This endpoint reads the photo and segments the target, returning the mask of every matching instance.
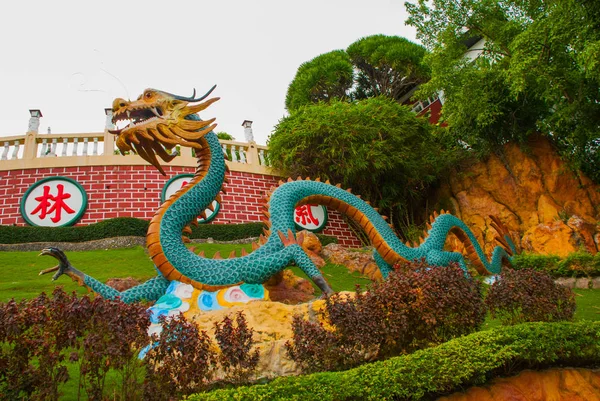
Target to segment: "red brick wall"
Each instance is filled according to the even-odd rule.
[[[160,194],[167,180],[177,174],[194,172],[189,168],[165,166],[166,178],[150,166],[87,166],[62,168],[0,171],[0,225],[27,225],[19,212],[19,204],[23,195],[32,184],[43,178],[55,176],[62,176],[74,179],[84,187],[88,197],[88,207],[78,225],[84,225],[115,217],[134,217],[149,220],[160,205]],[[262,221],[260,201],[269,187],[277,185],[280,178],[266,175],[237,172],[228,173],[229,183],[225,186],[226,194],[222,195],[222,203],[220,212],[211,223],[217,224],[253,222]],[[336,236],[340,244],[348,246],[360,246],[360,242],[348,228],[339,213],[328,210],[329,216],[327,227],[323,230],[324,234]]]

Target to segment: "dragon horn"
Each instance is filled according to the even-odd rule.
[[[163,91],[159,91],[176,99],[179,100],[190,102],[198,102],[203,100],[211,94],[216,87],[216,85],[214,85],[206,94],[199,98],[195,99],[196,91],[194,87],[193,91],[193,95],[190,97],[185,97],[177,95],[167,92]]]

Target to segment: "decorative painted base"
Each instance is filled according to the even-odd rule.
[[[196,289],[192,286],[178,281],[172,281],[163,296],[159,298],[155,304],[149,308],[151,324],[149,331],[149,335],[160,333],[161,329],[160,320],[161,316],[169,317],[182,313],[188,318],[199,313],[230,308],[231,306],[243,305],[252,301],[263,300],[269,300],[269,294],[262,284],[243,284],[226,288],[215,292],[203,291]]]

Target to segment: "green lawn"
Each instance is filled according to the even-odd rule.
[[[66,292],[76,291],[82,295],[88,291],[71,281],[68,277],[62,277],[56,282],[51,281],[51,274],[39,276],[39,271],[56,265],[56,259],[46,256],[38,258],[38,252],[0,252],[0,261],[3,271],[0,277],[0,302],[5,302],[12,298],[19,300],[25,298],[33,298],[42,292],[51,293],[57,285],[62,285]],[[157,275],[152,263],[142,247],[129,248],[66,253],[73,266],[103,282],[110,278],[119,278],[132,277],[142,281]],[[351,273],[343,266],[327,264],[322,270],[327,280],[335,291],[354,291],[356,283],[364,287],[370,280],[357,273]],[[600,290],[575,290],[577,303],[576,320],[600,320]],[[194,244],[197,253],[203,249],[207,257],[212,257],[217,250],[226,258],[234,249],[239,257],[242,248],[251,251],[251,244]],[[488,318],[484,324],[484,329],[499,327],[499,321]],[[293,267],[294,274],[307,278],[298,267]],[[315,295],[320,295],[318,288]]]
[[[590,290],[575,289],[577,307],[575,315],[575,320],[581,320],[600,321],[600,289]]]
[[[38,252],[0,252],[0,264],[3,268],[0,278],[0,302],[5,302],[12,298],[18,299],[33,298],[42,292],[51,293],[57,285],[62,285],[66,292],[76,291],[81,294],[85,294],[87,290],[73,282],[67,277],[62,277],[56,282],[51,281],[52,274],[38,276],[39,271],[56,265],[56,259],[48,256],[38,257]],[[80,252],[66,252],[67,256],[74,267],[103,282],[110,278],[119,278],[132,277],[139,280],[146,280],[156,275],[152,262],[142,247]],[[349,273],[345,267],[336,265],[326,265],[323,269],[324,274],[335,291],[354,290],[356,284],[366,285],[370,280],[357,273]],[[197,253],[203,249],[207,257],[212,257],[218,250],[223,257],[227,257],[234,249],[239,257],[242,248],[249,252],[251,248],[251,244],[194,244]],[[306,277],[299,268],[293,267],[294,272],[299,276]]]

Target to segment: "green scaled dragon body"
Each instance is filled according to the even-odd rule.
[[[331,288],[301,246],[302,238],[295,235],[294,210],[300,204],[320,204],[339,211],[359,224],[372,242],[376,261],[385,279],[394,264],[404,260],[425,259],[429,265],[445,266],[452,262],[458,263],[465,271],[466,267],[462,253],[445,251],[444,246],[449,234],[454,234],[464,243],[467,256],[481,274],[499,273],[503,262],[507,263],[516,249],[506,228],[495,218],[494,225],[500,236],[496,238],[504,247],[496,246],[489,262],[471,231],[460,219],[445,212],[433,218],[426,237],[420,245],[411,247],[402,243],[381,215],[366,202],[348,191],[318,180],[289,180],[268,193],[265,211],[268,237],[261,237],[261,246],[248,254],[227,259],[209,259],[195,254],[187,248],[182,234],[189,233],[190,227],[215,198],[219,201],[227,169],[223,152],[214,130],[214,119],[203,121],[196,115],[219,98],[213,98],[202,102],[212,90],[199,99],[187,98],[148,88],[135,102],[117,98],[113,104],[113,119],[116,124],[123,119],[131,121],[126,127],[113,132],[118,135],[117,145],[122,152],[134,151],[165,174],[156,157],[169,161],[175,156],[168,151],[177,145],[194,148],[198,164],[194,178],[160,207],[151,221],[147,236],[147,245],[152,259],[160,274],[144,283],[123,292],[119,292],[72,267],[63,253],[55,248],[47,248],[41,252],[59,258],[59,265],[43,272],[57,271],[54,278],[66,274],[106,298],[119,298],[126,303],[143,299],[155,300],[164,294],[171,279],[190,284],[199,289],[211,291],[243,283],[260,284],[292,263],[300,267],[324,293],[332,293]]]

